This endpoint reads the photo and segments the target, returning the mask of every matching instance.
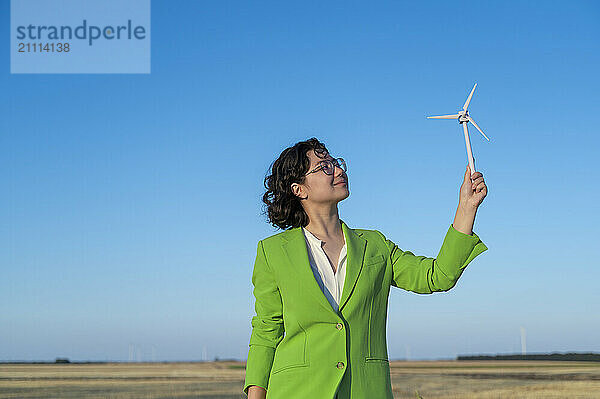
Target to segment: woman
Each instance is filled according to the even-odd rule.
[[[256,314],[253,319],[243,392],[250,398],[293,399],[297,398],[326,399],[393,398],[391,386],[386,337],[387,308],[390,285],[421,294],[450,290],[456,283],[466,266],[487,247],[472,230],[476,211],[488,191],[481,173],[477,172],[470,177],[468,165],[460,191],[460,198],[454,221],[449,228],[437,258],[418,256],[401,249],[377,230],[352,229],[339,218],[337,204],[349,195],[345,161],[333,158],[322,143],[313,137],[284,150],[272,166],[271,174],[265,178],[266,192],[263,197],[270,222],[284,231],[259,241],[252,279]]]

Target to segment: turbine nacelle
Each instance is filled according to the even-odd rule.
[[[457,119],[459,123],[468,123],[469,121],[469,117],[468,110],[459,110],[457,116],[458,114],[458,118]]]

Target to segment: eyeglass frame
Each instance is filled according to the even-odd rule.
[[[337,158],[332,159],[334,160],[328,160],[330,159],[320,161],[318,166],[314,169],[305,174],[304,176],[306,176],[312,173],[317,172],[322,169],[325,174],[330,176],[334,174],[335,170],[335,167],[341,168],[344,173],[347,171],[347,166],[344,159],[340,157]],[[324,167],[324,163],[331,163],[332,167],[332,172],[333,173],[329,174],[322,168]]]

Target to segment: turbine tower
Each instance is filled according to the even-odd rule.
[[[476,82],[461,110],[459,110],[457,114],[436,116],[429,116],[426,118],[435,119],[457,119],[460,125],[462,123],[464,134],[467,154],[471,173],[471,176],[475,171],[474,162],[467,125],[468,122],[471,122],[480,133],[489,141],[490,140],[483,132],[472,117],[469,115],[468,108],[469,104],[471,100],[477,84]]]

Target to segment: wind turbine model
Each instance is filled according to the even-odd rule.
[[[464,105],[462,110],[459,110],[457,114],[449,115],[433,116],[429,116],[426,118],[437,119],[457,119],[459,123],[463,125],[463,128],[467,152],[471,174],[475,172],[474,163],[470,142],[470,140],[467,125],[468,122],[471,122],[484,137],[489,141],[489,139],[483,132],[473,119],[468,112],[468,107],[476,87],[477,83],[476,82],[466,101]]]

